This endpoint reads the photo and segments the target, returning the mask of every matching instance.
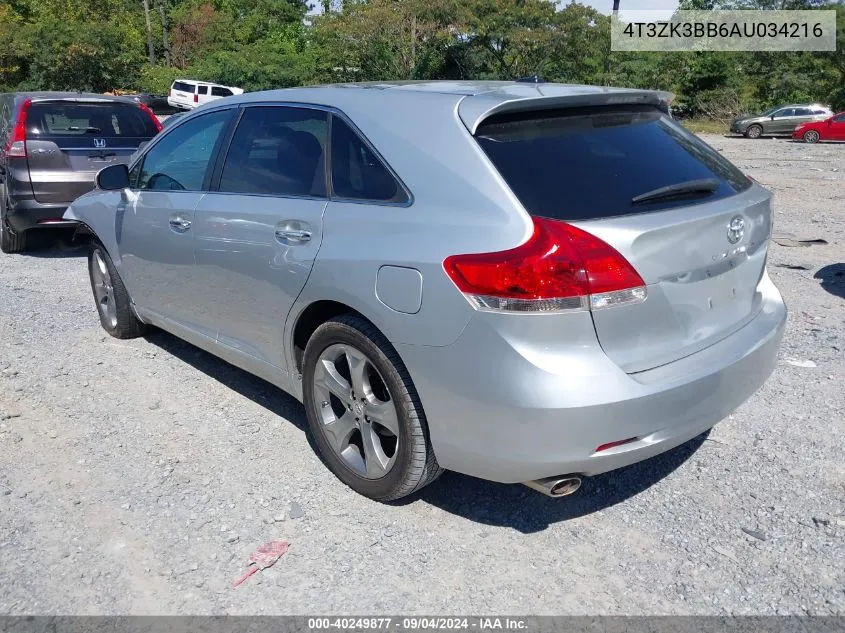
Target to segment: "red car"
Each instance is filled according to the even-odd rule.
[[[793,140],[803,140],[809,143],[814,143],[820,141],[845,141],[845,112],[841,112],[822,121],[809,122],[798,125],[794,130],[792,136]]]

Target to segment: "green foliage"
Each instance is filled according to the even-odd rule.
[[[610,51],[610,18],[576,1],[557,3],[546,0],[319,0],[324,14],[306,17],[308,0],[148,0],[150,14],[145,16],[143,0],[0,0],[0,88],[107,90],[128,89],[163,94],[177,77],[203,79],[255,90],[333,81],[407,79],[513,79],[537,73],[550,81],[638,87],[673,91],[679,111],[718,119],[788,101],[819,101],[845,109],[845,9],[838,3],[838,51],[827,53],[623,53]],[[812,8],[825,6],[822,0],[681,0],[681,9],[758,8]],[[156,63],[149,62],[147,20]]]

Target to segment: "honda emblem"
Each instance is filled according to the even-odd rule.
[[[93,138],[94,147],[97,148],[104,148],[106,147],[106,143],[105,139],[101,138],[95,138],[94,140]]]

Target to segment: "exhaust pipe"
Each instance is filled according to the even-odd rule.
[[[576,476],[565,475],[549,477],[532,481],[522,482],[527,486],[544,494],[550,497],[557,498],[570,495],[576,492],[581,487],[581,478]]]

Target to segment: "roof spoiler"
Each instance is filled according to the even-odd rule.
[[[584,86],[550,86],[541,84],[538,89],[527,85],[523,87],[531,92],[520,94],[519,90],[505,91],[492,91],[463,98],[458,107],[458,115],[471,133],[475,134],[483,121],[494,115],[515,112],[526,112],[562,108],[590,106],[623,105],[650,105],[655,106],[665,113],[669,113],[669,105],[676,96],[670,92],[609,88],[599,88]]]

